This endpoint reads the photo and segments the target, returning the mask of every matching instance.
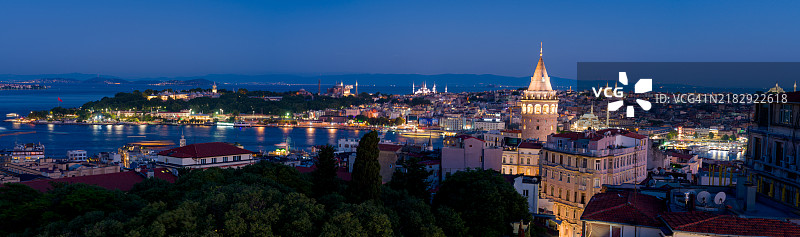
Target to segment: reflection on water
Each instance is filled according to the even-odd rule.
[[[114,151],[127,143],[148,140],[171,140],[177,144],[183,131],[188,143],[217,142],[239,142],[247,149],[255,151],[264,151],[276,149],[275,145],[289,138],[292,148],[309,150],[312,145],[335,144],[339,138],[360,138],[367,131],[334,129],[308,128],[289,128],[261,127],[241,128],[227,127],[148,125],[124,126],[106,125],[44,125],[14,124],[7,122],[0,122],[0,128],[5,126],[6,130],[0,130],[0,134],[4,134],[25,131],[35,131],[35,133],[18,135],[0,136],[0,149],[11,148],[15,143],[40,142],[46,146],[46,152],[47,156],[60,157],[65,156],[67,150],[82,149],[94,155],[99,152]],[[389,132],[385,135],[384,139],[402,143],[413,143],[420,144],[428,142],[428,138],[417,139],[400,136],[396,133]],[[435,147],[441,147],[442,137],[433,136],[432,140]]]
[[[744,161],[744,156],[743,152],[739,151],[740,152],[733,152],[721,150],[711,150],[707,152],[700,152],[698,155],[703,158],[718,160],[729,161],[736,161],[734,160]]]

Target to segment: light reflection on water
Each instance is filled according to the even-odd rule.
[[[282,142],[288,137],[293,148],[308,150],[314,145],[330,144],[335,145],[338,139],[347,138],[360,138],[367,131],[319,128],[297,128],[253,127],[247,128],[229,127],[146,125],[121,126],[117,125],[44,125],[14,124],[7,122],[0,122],[0,126],[8,129],[0,130],[0,134],[32,131],[36,133],[18,135],[0,136],[0,149],[12,148],[15,142],[21,143],[40,142],[45,145],[47,156],[60,157],[65,156],[67,150],[84,149],[91,155],[107,151],[114,151],[127,143],[148,140],[170,140],[178,144],[182,131],[188,143],[215,142],[239,142],[247,149],[255,151],[276,149],[275,145]],[[390,132],[385,134],[384,139],[402,143],[413,143],[420,144],[428,142],[428,137],[420,138],[402,137],[395,133]],[[441,136],[432,138],[435,147],[441,147]]]

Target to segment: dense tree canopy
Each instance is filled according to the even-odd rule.
[[[6,184],[0,187],[0,236],[446,236],[498,236],[511,226],[503,220],[518,220],[526,217],[518,213],[517,205],[521,198],[509,184],[497,179],[498,174],[486,171],[457,172],[446,181],[434,207],[423,199],[412,196],[405,190],[395,190],[387,186],[378,187],[377,197],[358,203],[348,203],[338,190],[314,199],[318,178],[300,173],[292,167],[266,162],[260,162],[240,169],[181,170],[179,179],[174,183],[152,178],[138,184],[129,192],[121,192],[83,184],[55,184],[52,190],[42,193],[22,184]],[[459,197],[453,196],[460,193],[470,193]]]
[[[448,207],[457,212],[469,228],[469,234],[473,236],[498,236],[511,233],[511,228],[508,223],[517,222],[521,220],[530,221],[531,217],[527,209],[527,202],[497,171],[489,170],[469,170],[462,172],[457,172],[446,179],[443,183],[434,199],[434,207]]]

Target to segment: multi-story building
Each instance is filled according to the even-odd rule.
[[[502,173],[514,175],[518,174],[528,176],[539,176],[539,156],[542,146],[540,143],[524,142],[514,146],[505,146],[503,152],[503,158]]]
[[[228,168],[235,168],[251,164],[255,161],[252,156],[253,152],[231,144],[220,142],[212,142],[210,143],[198,143],[162,151],[158,153],[156,165],[170,168],[181,168],[204,169],[213,167]]]
[[[580,218],[586,204],[593,195],[600,192],[603,184],[639,183],[647,177],[647,155],[649,146],[649,140],[646,136],[619,129],[606,129],[597,131],[574,132],[550,135],[542,151],[539,161],[541,170],[542,182],[541,196],[553,203],[552,212],[560,222],[558,229],[561,236],[581,236]]]
[[[10,161],[13,162],[18,162],[35,161],[44,158],[45,146],[41,144],[27,143],[29,144],[17,144],[11,152]]]
[[[444,139],[442,150],[442,163],[443,181],[448,176],[456,172],[468,169],[492,169],[496,171],[501,171],[501,164],[502,148],[496,147],[491,147],[487,146],[485,141],[468,135],[458,135],[460,136],[449,137]]]
[[[500,130],[505,129],[505,122],[503,122],[498,119],[483,119],[481,120],[476,120],[472,122],[472,129],[474,130],[483,131]]]
[[[84,150],[70,150],[68,151],[67,152],[67,156],[68,160],[73,161],[83,161],[87,160],[87,152]]]
[[[748,181],[756,186],[760,196],[769,198],[795,208],[800,208],[800,170],[797,157],[800,149],[800,142],[797,138],[800,134],[800,119],[800,92],[787,93],[787,103],[756,104],[753,125],[749,130],[748,146],[746,150],[746,170]]]
[[[466,118],[460,117],[446,117],[439,120],[439,125],[442,129],[446,130],[455,131],[460,131],[465,129],[465,124],[467,123]]]
[[[548,135],[557,132],[558,106],[558,97],[556,93],[552,88],[542,57],[541,48],[540,51],[540,57],[528,89],[524,91],[520,103],[522,114],[522,135],[523,139],[535,139],[541,141],[545,141]]]
[[[501,131],[490,131],[484,134],[483,135],[484,140],[487,144],[487,146],[493,147],[498,146],[502,147],[507,145],[514,146],[518,145],[521,141],[521,130],[503,130]]]

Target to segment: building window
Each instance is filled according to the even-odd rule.
[[[202,164],[206,164],[206,159],[200,159],[201,163]]]
[[[599,178],[595,178],[594,181],[594,186],[595,188],[599,188],[601,184],[599,183],[601,183]]]
[[[241,161],[241,156],[233,156],[233,160],[236,161]]]
[[[595,170],[600,170],[601,168],[601,164],[600,166],[601,161],[599,160],[595,160]]]
[[[222,160],[224,162],[228,162],[228,157],[223,157]]]
[[[779,118],[779,123],[782,124],[787,125],[791,125],[792,117],[792,105],[785,104],[781,106]]]
[[[211,161],[211,163],[217,163],[217,158],[212,158]]]
[[[523,190],[523,196],[527,198],[528,196],[529,198],[529,194],[528,190]]]

